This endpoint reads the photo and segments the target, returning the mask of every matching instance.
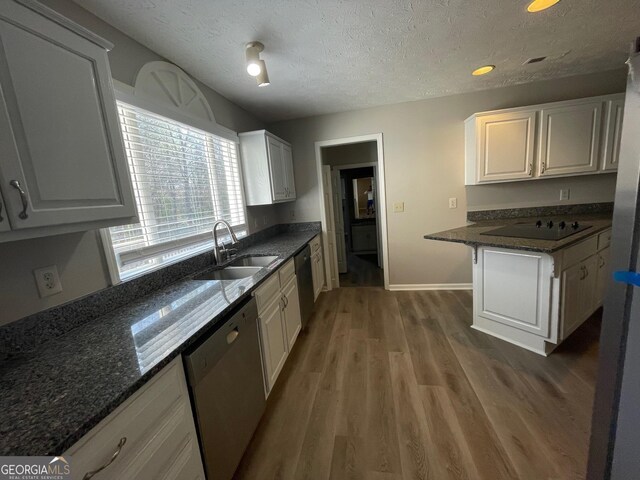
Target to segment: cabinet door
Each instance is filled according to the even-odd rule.
[[[561,309],[563,340],[583,323],[593,312],[598,305],[596,298],[596,288],[598,268],[598,255],[594,255],[566,270],[562,272],[561,279]]]
[[[315,295],[316,299],[321,292],[324,286],[325,280],[325,275],[323,257],[321,250],[317,255],[317,263],[318,267],[317,269],[318,277],[317,282],[318,284],[318,288]]]
[[[2,2],[0,9],[0,165],[1,186],[12,228],[17,229],[123,218],[129,220],[137,215],[121,137],[106,50],[41,15],[14,2]]]
[[[265,373],[267,391],[269,392],[273,386],[283,366],[287,356],[287,347],[286,334],[284,324],[283,303],[279,297],[260,314],[259,318]]]
[[[317,298],[318,294],[317,295],[319,280],[318,257],[317,253],[312,255],[311,261],[312,277],[314,293],[314,302]]]
[[[281,142],[268,136],[267,137],[267,143],[271,180],[272,194],[274,201],[283,200],[287,200],[286,180],[286,176],[283,153],[282,144]]]
[[[603,303],[607,287],[611,277],[610,274],[610,267],[609,263],[610,255],[610,248],[608,247],[598,253],[597,258],[598,262],[597,267],[595,295],[596,306],[600,306]]]
[[[477,157],[478,167],[478,182],[487,182],[525,179],[533,177],[533,164],[534,160],[536,111],[523,111],[525,112],[507,113],[483,116],[477,119],[478,151]]]
[[[487,319],[549,339],[551,290],[551,262],[547,255],[535,253],[525,253],[508,250],[483,247],[479,249],[477,268],[480,273],[477,284],[477,314]]]
[[[542,177],[558,176],[594,172],[598,170],[598,163],[602,109],[602,101],[594,101],[575,105],[552,107],[541,110],[541,119],[540,140],[538,152],[538,175]]]
[[[606,171],[613,171],[617,170],[620,151],[620,147],[622,130],[622,125],[624,109],[624,98],[621,99],[608,101],[606,108],[606,119],[603,143],[603,169]]]
[[[295,199],[296,197],[295,181],[293,165],[292,152],[291,148],[287,145],[283,145],[282,147],[284,170],[285,170],[286,188],[287,199]]]
[[[288,350],[291,351],[301,329],[301,317],[299,297],[297,282],[297,278],[293,277],[283,289],[283,295],[286,301],[286,307],[284,311],[285,317],[285,325],[287,334]]]

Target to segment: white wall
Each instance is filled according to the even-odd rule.
[[[473,209],[510,207],[515,204],[524,205],[555,204],[560,183],[569,188],[580,201],[613,201],[613,175],[567,179],[538,186],[524,182],[491,186],[479,186],[468,192],[464,185],[464,120],[475,112],[549,102],[624,91],[626,72],[622,70],[484,91],[276,123],[269,128],[292,143],[298,200],[292,205],[283,206],[280,218],[301,221],[319,220],[320,214],[315,162],[314,142],[382,132],[384,142],[390,273],[390,285],[471,283],[470,249],[462,245],[423,240],[424,234],[465,225],[467,200]],[[405,213],[393,213],[393,202],[404,202]],[[448,209],[448,197],[458,197],[458,209]]]
[[[67,302],[106,287],[109,283],[109,276],[103,259],[102,250],[95,231],[0,244],[0,325],[23,317],[56,305]],[[69,0],[42,0],[43,3],[115,44],[109,56],[113,77],[121,82],[132,85],[141,66],[150,61],[165,59],[99,19]],[[264,128],[264,123],[208,87],[196,81],[208,99],[218,123],[238,132]],[[40,299],[32,273],[34,268],[57,264],[64,292],[45,299]],[[251,207],[248,212],[248,225],[253,232],[276,223],[279,219],[275,207]]]

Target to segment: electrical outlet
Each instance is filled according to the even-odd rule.
[[[450,209],[454,209],[457,208],[457,198],[453,197],[451,198],[449,198],[449,207]]]
[[[404,202],[397,202],[393,204],[394,212],[395,213],[400,213],[404,212]]]
[[[570,189],[561,189],[560,192],[560,200],[569,200],[570,196]]]
[[[62,286],[59,277],[56,264],[50,266],[41,268],[33,271],[40,297],[43,298],[62,292]]]

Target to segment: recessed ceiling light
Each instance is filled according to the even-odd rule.
[[[534,0],[527,6],[527,11],[533,13],[542,11],[547,9],[557,4],[561,0]]]
[[[495,69],[495,65],[485,65],[474,70],[472,73],[473,76],[480,76],[489,73]]]

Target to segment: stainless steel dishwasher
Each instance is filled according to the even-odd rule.
[[[265,398],[257,320],[258,316],[256,301],[252,298],[245,304],[221,327],[184,357],[190,391],[195,411],[202,453],[208,480],[230,480],[234,473],[265,409]]]
[[[313,312],[314,306],[314,296],[313,281],[311,263],[311,255],[310,246],[306,245],[303,250],[294,257],[300,307],[302,328],[305,329],[309,319]]]

